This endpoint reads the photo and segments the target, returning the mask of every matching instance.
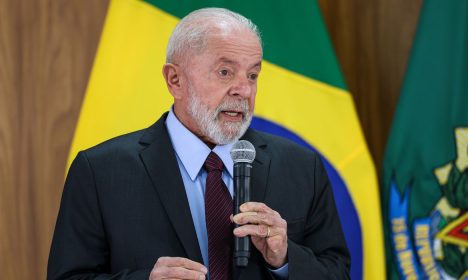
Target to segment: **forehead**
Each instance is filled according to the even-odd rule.
[[[259,40],[255,34],[248,30],[237,30],[226,33],[214,33],[207,36],[206,41],[206,45],[202,53],[203,59],[209,59],[211,63],[216,62],[237,63],[238,64],[249,63],[261,61],[263,52]]]

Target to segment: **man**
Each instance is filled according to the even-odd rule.
[[[152,126],[144,130],[118,137],[78,154],[71,167],[66,181],[49,260],[48,279],[230,279],[349,279],[349,256],[338,219],[331,189],[324,169],[317,155],[283,139],[248,129],[254,108],[258,76],[261,70],[262,52],[260,38],[254,24],[242,16],[224,9],[209,8],[193,12],[181,20],[173,32],[167,48],[167,62],[163,68],[163,74],[169,91],[174,99],[173,108]],[[233,163],[229,155],[230,148],[240,138],[253,142],[257,153],[253,166],[252,185],[252,202],[242,205],[240,214],[232,216]],[[232,236],[250,236],[253,246],[248,266],[242,269],[232,266]],[[234,230],[233,223],[239,224]]]

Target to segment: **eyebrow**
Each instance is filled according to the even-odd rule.
[[[219,57],[219,62],[221,62],[229,64],[233,64],[238,65],[239,63],[233,60],[229,59],[225,57],[221,57],[220,59]],[[262,63],[262,61],[260,61],[256,63],[249,68],[261,67]]]
[[[225,57],[222,57],[218,59],[220,60],[218,61],[230,64],[238,64],[238,63],[232,60]]]
[[[260,69],[262,65],[262,61],[260,61],[256,63],[250,68],[260,67]]]

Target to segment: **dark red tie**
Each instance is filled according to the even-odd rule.
[[[222,179],[223,163],[221,159],[213,152],[211,152],[205,162],[204,166],[208,173],[206,181],[205,200],[205,214],[208,237],[208,247],[209,269],[210,280],[227,280],[232,279],[232,272],[231,274],[232,264],[233,227],[230,221],[230,216],[233,212],[233,204],[231,196],[227,188]]]

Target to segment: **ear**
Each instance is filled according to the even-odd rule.
[[[173,99],[180,99],[180,98],[182,94],[183,83],[182,70],[179,65],[174,64],[170,63],[166,63],[163,67],[162,72],[167,85],[168,89],[173,97],[175,98]]]

